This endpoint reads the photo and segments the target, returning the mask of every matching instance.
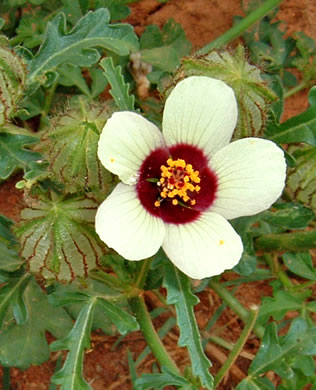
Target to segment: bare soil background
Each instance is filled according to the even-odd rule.
[[[182,25],[195,50],[216,38],[232,26],[234,16],[243,14],[239,0],[170,0],[166,3],[160,3],[156,0],[141,0],[131,6],[132,13],[126,21],[135,27],[137,33],[141,33],[148,24],[156,24],[161,27],[170,17]],[[132,351],[134,361],[146,345],[140,332],[131,333],[114,347],[118,337],[110,337],[95,331],[92,336],[92,348],[87,352],[84,363],[84,375],[94,390],[115,389],[128,390],[132,389],[127,360],[127,350]],[[284,31],[290,34],[296,31],[302,31],[316,39],[316,0],[285,0],[281,6],[277,18],[283,22]],[[24,371],[12,368],[12,390],[48,390],[50,379],[54,372],[56,361],[60,353],[52,353],[49,361],[39,366],[34,366]],[[258,338],[250,337],[243,352],[219,388],[221,390],[233,389],[246,375],[251,359],[255,354],[259,345]],[[22,193],[13,186],[21,178],[18,176],[0,185],[0,213],[15,220],[19,219],[20,210],[23,206]],[[242,329],[243,324],[231,309],[226,309],[212,330],[228,341],[236,342]],[[260,303],[262,297],[272,293],[268,282],[256,282],[241,286],[237,290],[236,296],[246,307]],[[222,302],[211,289],[199,294],[201,302],[196,306],[196,314],[201,330]],[[165,345],[181,368],[190,363],[185,349],[177,347],[178,331],[176,326],[164,340]],[[307,91],[302,91],[286,101],[283,120],[304,111],[308,106]],[[205,350],[214,364],[211,370],[214,375],[228,356],[228,351],[210,343]],[[139,368],[139,372],[150,371],[155,358],[150,354]],[[160,304],[152,293],[147,293],[146,300],[149,308],[153,309]],[[223,281],[236,277],[233,273],[228,272],[223,275]],[[167,318],[163,317],[154,323],[158,329]],[[49,342],[53,340],[52,335],[46,334]],[[272,373],[269,379],[276,383]],[[296,314],[288,312],[289,316]]]

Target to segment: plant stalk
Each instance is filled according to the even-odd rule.
[[[248,320],[245,324],[245,326],[237,342],[231,352],[229,356],[217,374],[214,379],[214,383],[215,389],[219,384],[226,374],[230,369],[240,354],[253,328],[255,324],[258,314],[258,310],[250,310],[249,313]]]
[[[153,325],[151,318],[144,301],[143,298],[138,296],[139,297],[134,297],[129,300],[129,303],[133,312],[135,315],[145,339],[152,352],[156,358],[162,368],[163,365],[179,375],[179,370],[175,363],[170,356],[166,350]]]
[[[316,230],[312,231],[296,232],[289,233],[273,234],[269,234],[261,236],[255,240],[255,250],[274,251],[305,251],[316,247]]]
[[[248,323],[251,316],[251,311],[245,309],[243,305],[224,287],[219,283],[211,279],[209,282],[209,286],[224,300],[231,309],[237,313],[239,317],[243,320],[244,323]],[[254,332],[258,338],[262,338],[264,334],[264,328],[260,325],[256,324],[253,328]]]
[[[284,0],[266,0],[264,4],[249,14],[241,21],[223,34],[199,50],[197,53],[199,55],[207,54],[209,52],[214,49],[217,49],[227,44],[241,35],[245,31],[255,23],[262,18],[273,9],[280,4]]]

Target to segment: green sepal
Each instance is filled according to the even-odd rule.
[[[228,84],[234,91],[238,106],[238,120],[233,139],[237,139],[249,136],[258,136],[262,135],[264,129],[267,116],[267,112],[271,103],[277,99],[277,97],[266,81],[262,78],[259,68],[248,63],[246,58],[245,49],[240,44],[234,52],[222,51],[213,51],[205,56],[199,57],[186,57],[182,59],[182,65],[177,72],[174,79],[177,83],[184,77],[195,75],[201,75],[210,77],[221,80]]]
[[[102,165],[97,155],[99,137],[106,122],[113,112],[112,104],[89,103],[85,97],[81,96],[68,101],[69,108],[62,113],[60,113],[52,120],[49,128],[43,135],[36,149],[40,151],[50,163],[49,168],[50,176],[63,184],[66,192],[76,193],[83,190],[87,192],[92,191],[99,201],[103,200],[105,195],[109,193],[115,184],[113,175],[106,170]]]
[[[27,201],[32,207],[24,209],[21,214],[21,221],[15,230],[21,244],[21,254],[25,259],[30,272],[38,274],[45,278],[70,281],[77,277],[87,277],[90,270],[100,265],[100,257],[104,254],[104,249],[95,232],[94,225],[95,214],[98,205],[94,200],[83,195],[70,195],[66,197],[59,197],[52,192],[50,196],[42,194],[37,198],[30,197]]]

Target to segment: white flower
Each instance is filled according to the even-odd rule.
[[[103,165],[111,172],[118,175],[121,181],[98,209],[96,217],[96,230],[102,240],[126,259],[135,261],[147,258],[155,254],[161,246],[171,261],[183,272],[193,278],[200,279],[219,274],[237,264],[242,254],[243,248],[241,239],[226,219],[256,214],[268,208],[280,195],[284,186],[286,167],[283,151],[271,141],[255,138],[244,138],[229,144],[237,119],[237,105],[233,90],[221,81],[206,77],[189,77],[177,84],[167,99],[163,115],[162,132],[153,124],[139,114],[131,112],[116,112],[107,122],[100,137],[98,155]]]

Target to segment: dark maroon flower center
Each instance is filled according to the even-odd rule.
[[[217,179],[215,174],[208,166],[208,161],[201,150],[193,146],[185,144],[180,144],[164,149],[157,149],[150,154],[145,160],[140,168],[139,177],[136,188],[141,203],[148,212],[153,215],[161,218],[165,223],[182,224],[191,222],[197,219],[202,212],[209,208],[215,199],[217,188]]]

